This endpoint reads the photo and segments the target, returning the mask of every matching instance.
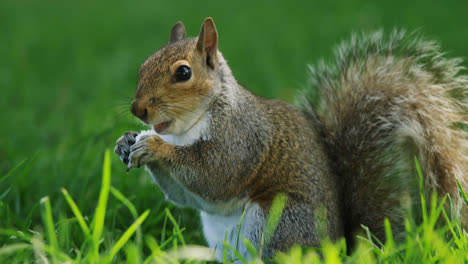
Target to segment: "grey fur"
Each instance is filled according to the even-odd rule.
[[[408,34],[400,30],[395,30],[387,36],[381,31],[370,34],[353,35],[350,40],[339,45],[335,52],[335,63],[321,63],[312,67],[310,85],[298,100],[303,110],[313,116],[318,113],[325,127],[329,155],[335,162],[334,168],[343,183],[345,202],[346,233],[350,234],[359,229],[361,224],[367,225],[376,236],[384,240],[383,218],[389,218],[396,236],[402,238],[404,229],[403,222],[407,206],[413,207],[413,213],[420,212],[417,174],[414,167],[413,157],[417,156],[422,168],[427,198],[435,190],[442,196],[448,193],[455,202],[455,215],[460,215],[461,199],[454,179],[460,180],[464,189],[468,189],[468,144],[466,131],[456,128],[456,124],[467,124],[468,94],[468,77],[458,73],[463,69],[460,59],[447,59],[437,43],[426,40],[417,33]]]
[[[394,31],[387,40],[380,31],[372,35],[354,36],[336,50],[336,63],[309,68],[312,73],[311,85],[300,99],[300,110],[280,101],[264,99],[254,95],[237,83],[221,53],[217,52],[217,65],[205,68],[212,81],[212,87],[206,98],[209,120],[207,131],[191,144],[174,146],[174,155],[166,160],[151,160],[145,165],[168,198],[179,205],[196,208],[205,214],[227,219],[240,217],[239,213],[251,204],[258,206],[245,216],[242,232],[255,246],[260,247],[261,231],[272,200],[277,192],[288,193],[288,201],[272,241],[263,251],[263,257],[270,257],[278,250],[286,250],[295,243],[304,246],[319,246],[322,239],[328,236],[332,241],[344,236],[351,241],[361,224],[367,225],[380,239],[384,239],[383,218],[389,218],[398,238],[402,230],[406,198],[417,204],[417,180],[414,173],[412,155],[418,156],[424,170],[427,190],[451,195],[456,201],[460,201],[454,180],[459,179],[467,188],[468,145],[465,132],[453,128],[453,124],[466,122],[468,78],[457,73],[461,68],[459,59],[445,60],[436,44],[413,37],[407,37],[402,31]],[[196,49],[194,39],[177,40],[177,48],[186,52]],[[164,57],[157,53],[143,64],[158,74],[158,58]],[[119,139],[115,152],[124,157],[129,143]],[[163,48],[174,57],[179,53],[171,51],[171,43]],[[142,71],[141,78],[153,71]],[[209,240],[210,245],[219,245],[217,241]],[[205,223],[205,229],[211,227]]]

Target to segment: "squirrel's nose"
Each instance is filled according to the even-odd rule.
[[[146,121],[148,114],[147,106],[145,105],[140,104],[137,100],[133,100],[133,101],[131,105],[131,109],[130,109],[132,114],[143,121],[143,122],[147,122]]]

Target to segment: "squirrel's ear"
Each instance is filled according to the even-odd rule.
[[[208,66],[214,68],[217,62],[218,36],[214,22],[212,18],[207,17],[204,22],[198,39],[197,48],[201,53],[206,55],[206,61]]]
[[[180,21],[176,23],[172,28],[169,40],[170,44],[172,42],[177,42],[175,41],[181,40],[185,38],[186,32],[184,24]]]

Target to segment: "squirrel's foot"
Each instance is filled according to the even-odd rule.
[[[131,146],[135,144],[138,133],[134,132],[125,132],[122,137],[121,137],[116,141],[116,145],[114,149],[114,153],[116,153],[120,158],[122,162],[126,165],[128,165],[129,161],[130,150]]]
[[[169,159],[174,151],[174,145],[164,142],[159,136],[153,135],[144,135],[140,137],[139,141],[130,147],[130,154],[129,158],[128,169],[137,167],[138,168],[147,164],[154,161],[161,159]]]

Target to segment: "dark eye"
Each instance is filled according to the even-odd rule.
[[[190,79],[192,74],[191,70],[188,66],[182,65],[177,68],[175,72],[175,79],[177,82],[181,82],[186,81]]]

